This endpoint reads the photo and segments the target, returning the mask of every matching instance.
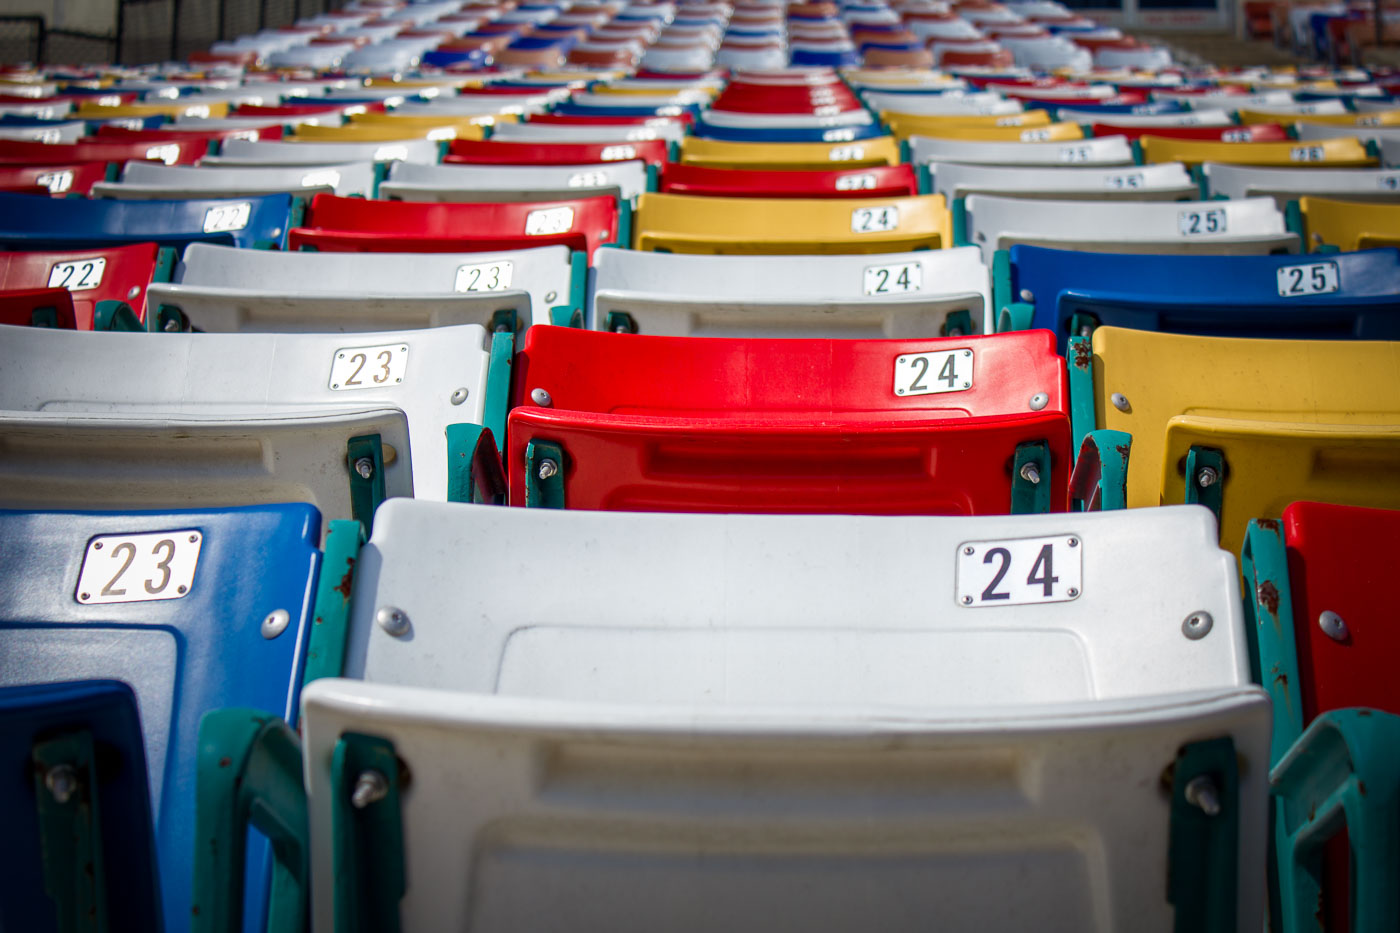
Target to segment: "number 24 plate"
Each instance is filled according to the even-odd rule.
[[[961,607],[974,608],[1066,601],[1078,598],[1082,591],[1082,562],[1083,542],[1075,536],[1063,535],[1054,537],[964,542],[958,546],[956,558],[956,600]]]

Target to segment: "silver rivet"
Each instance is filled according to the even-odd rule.
[[[1188,639],[1198,640],[1206,636],[1211,630],[1213,626],[1213,616],[1207,611],[1197,611],[1187,616],[1182,625],[1182,632]]]
[[[1200,469],[1197,474],[1196,479],[1197,484],[1202,488],[1207,488],[1215,484],[1219,479],[1219,473],[1214,467],[1206,466]]]
[[[550,407],[552,404],[552,398],[548,391],[542,388],[536,388],[531,390],[530,396],[533,402],[538,405],[544,407]]]
[[[287,627],[290,621],[290,614],[285,609],[277,609],[270,613],[263,621],[261,625],[261,634],[266,639],[273,639],[280,635]]]
[[[103,542],[95,542],[93,546],[94,546],[94,550],[100,550],[103,546]]]
[[[629,329],[627,325],[622,323],[618,323],[612,328],[612,332],[617,333],[628,333]]]
[[[140,292],[140,286],[132,286],[128,291],[127,296],[130,299],[135,299]]]
[[[553,459],[545,459],[540,462],[538,469],[537,475],[540,480],[548,480],[558,473],[558,464]]]
[[[964,595],[961,600],[964,605],[970,605],[973,601],[973,597],[969,595]]]
[[[1078,335],[1087,338],[1092,336],[1093,330],[1093,326],[1088,324],[1084,324],[1080,326]]]
[[[970,350],[964,350],[963,352],[963,356],[966,357],[971,357],[972,355],[972,351]]]
[[[966,381],[962,383],[962,388],[965,389],[970,388],[971,383]]]
[[[84,592],[80,594],[80,600],[85,601],[91,599],[90,593]]]
[[[967,546],[963,548],[963,553],[968,556],[972,556],[975,552],[975,548],[971,546]]]
[[[1349,630],[1344,620],[1335,612],[1325,609],[1319,616],[1318,622],[1323,632],[1336,641],[1345,641],[1349,635]]]
[[[1029,408],[1034,411],[1038,411],[1044,409],[1048,404],[1049,398],[1047,393],[1042,392],[1038,392],[1031,397],[1029,403]]]
[[[1032,291],[1028,289],[1020,289],[1019,296],[1022,302],[1027,303],[1034,303],[1034,295]]]
[[[409,623],[407,616],[402,610],[391,606],[383,606],[377,610],[375,618],[377,624],[387,633],[392,636],[399,636],[404,634],[408,631]]]
[[[362,809],[386,797],[389,789],[386,777],[381,773],[375,770],[366,770],[358,776],[351,797],[352,805],[357,809]]]
[[[1110,399],[1113,406],[1120,411],[1125,412],[1129,412],[1131,408],[1130,404],[1124,395],[1115,392],[1111,394]]]
[[[496,325],[494,329],[494,333],[510,333],[510,328],[506,324],[502,323]]]
[[[196,543],[199,539],[198,534],[190,534],[188,538],[190,543]]]
[[[900,357],[897,361],[901,364],[905,364],[908,358],[904,357]]]
[[[357,474],[363,479],[367,480],[372,477],[374,470],[374,466],[372,458],[368,457],[361,457],[356,460],[354,464],[354,468]]]
[[[1072,548],[1077,547],[1079,543],[1077,538],[1072,537],[1067,540],[1068,546]]]
[[[1187,802],[1199,808],[1208,816],[1213,817],[1221,812],[1218,789],[1215,783],[1209,776],[1199,775],[1188,782],[1184,790],[1184,796]]]
[[[1019,471],[1021,478],[1034,485],[1038,485],[1041,478],[1036,464],[1032,462],[1028,462],[1023,465]]]
[[[454,391],[450,397],[451,404],[455,406],[463,404],[468,396],[468,389],[464,387],[459,387]]]
[[[1076,587],[1071,587],[1067,589],[1066,593],[1069,598],[1075,598],[1079,595],[1079,591]]]
[[[47,770],[44,777],[45,786],[59,804],[66,804],[76,792],[78,787],[78,779],[76,770],[69,764],[59,764]]]
[[[550,291],[545,294],[544,299],[546,303],[554,301],[557,297],[557,291]]]
[[[167,320],[163,326],[163,330],[166,332],[178,332],[181,330],[181,326],[178,320],[173,318]]]

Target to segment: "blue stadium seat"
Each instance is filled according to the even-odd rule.
[[[887,135],[887,131],[877,123],[861,125],[822,127],[739,127],[718,125],[701,120],[694,126],[692,135],[700,137],[737,142],[791,142],[796,143],[853,141]]]
[[[284,244],[294,198],[287,194],[229,199],[206,199],[155,201],[90,200],[67,198],[42,201],[43,210],[36,210],[33,196],[0,193],[0,248],[11,250],[92,248],[153,241],[165,246],[182,247],[192,242],[214,242],[246,247],[265,245],[281,248]]]

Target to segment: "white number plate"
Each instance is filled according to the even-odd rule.
[[[157,146],[148,148],[146,152],[146,160],[158,160],[163,162],[168,165],[173,165],[178,161],[180,154],[180,148],[178,144],[167,144],[169,145]]]
[[[1105,176],[1104,181],[1106,188],[1118,190],[1139,189],[1145,187],[1145,175],[1140,172],[1132,172],[1132,173],[1112,174]]]
[[[1233,143],[1247,142],[1252,141],[1253,137],[1252,131],[1248,129],[1226,130],[1221,135],[1221,141]]]
[[[573,188],[584,188],[601,187],[608,184],[609,177],[606,171],[592,171],[574,174],[568,178],[568,187]]]
[[[853,161],[865,158],[865,151],[863,146],[842,146],[833,148],[829,152],[828,157],[830,161]]]
[[[974,355],[972,349],[958,348],[950,350],[901,355],[896,358],[894,370],[894,391],[896,395],[905,397],[963,391],[972,388]]]
[[[222,205],[209,208],[203,221],[203,229],[206,233],[229,232],[245,229],[250,219],[251,213],[251,204],[247,202],[241,202],[236,204]]]
[[[836,128],[823,131],[822,141],[827,142],[848,142],[855,140],[855,133],[853,129],[847,128]]]
[[[63,170],[54,172],[42,173],[37,176],[36,183],[41,186],[45,187],[52,193],[61,193],[67,191],[71,188],[74,178],[73,172],[69,170]]]
[[[338,349],[333,359],[329,383],[330,388],[338,391],[387,387],[402,383],[407,371],[408,345],[395,344],[378,346]]]
[[[407,160],[408,156],[408,150],[406,146],[400,145],[389,145],[380,147],[374,152],[373,161],[384,161]]]
[[[55,263],[51,268],[48,283],[49,288],[63,287],[73,291],[89,290],[96,288],[101,284],[106,262],[105,258],[95,258],[85,260]]]
[[[1277,280],[1278,294],[1282,297],[1294,297],[1330,293],[1340,291],[1340,276],[1338,264],[1331,261],[1279,267],[1277,271]]]
[[[918,263],[903,263],[889,265],[869,266],[864,269],[863,282],[863,294],[868,295],[880,295],[921,291],[922,285],[922,265]]]
[[[1293,147],[1290,151],[1290,160],[1297,162],[1320,162],[1325,160],[1325,149],[1321,146],[1299,146]]]
[[[1067,601],[1078,598],[1082,591],[1082,542],[1072,535],[1058,537],[966,542],[958,546],[956,558],[956,579],[957,601],[960,606],[974,608]]]
[[[860,174],[838,176],[835,182],[836,190],[842,191],[857,190],[866,190],[875,188],[877,180],[875,174],[864,173]]]
[[[202,543],[201,532],[186,529],[142,534],[97,536],[89,540],[80,571],[75,597],[84,605],[176,599],[186,596],[192,587]]]
[[[1184,236],[1190,236],[1223,233],[1227,231],[1227,212],[1223,209],[1179,211],[1179,231]]]
[[[635,146],[626,145],[615,145],[603,148],[600,154],[600,161],[606,162],[611,161],[631,160],[637,158]]]
[[[1047,128],[1031,128],[1023,130],[1020,134],[1020,141],[1025,142],[1038,142],[1049,141],[1051,134],[1051,130]]]
[[[1090,162],[1093,158],[1093,151],[1092,147],[1086,146],[1071,146],[1063,148],[1059,152],[1059,161],[1071,163]]]
[[[301,183],[303,187],[329,187],[334,188],[340,184],[341,178],[339,171],[332,169],[325,169],[309,172],[303,176]]]
[[[896,205],[877,207],[863,207],[854,209],[852,213],[851,227],[852,233],[866,233],[892,231],[897,229],[899,224],[899,213]]]
[[[506,260],[484,264],[459,266],[457,270],[454,291],[459,292],[503,291],[510,288],[513,271],[513,262]]]
[[[529,236],[550,235],[564,233],[569,231],[573,228],[574,212],[573,208],[567,207],[554,208],[532,211],[527,215],[525,233]]]

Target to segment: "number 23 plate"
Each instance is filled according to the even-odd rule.
[[[181,598],[188,594],[193,584],[202,543],[202,535],[198,531],[187,529],[141,534],[97,536],[89,540],[80,572],[76,596],[79,602],[86,605],[172,599]]]
[[[974,608],[1066,601],[1078,598],[1082,591],[1082,561],[1083,543],[1075,536],[1064,535],[1055,537],[965,542],[958,546],[956,561],[956,600],[961,607]]]

